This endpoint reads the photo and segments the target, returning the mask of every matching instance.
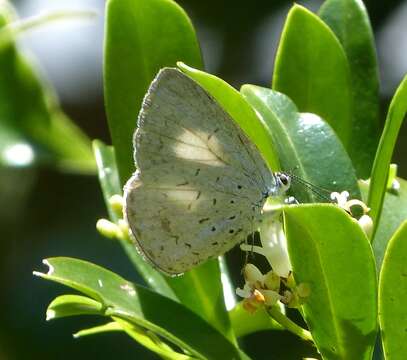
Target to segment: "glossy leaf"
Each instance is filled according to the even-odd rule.
[[[54,299],[49,305],[47,309],[47,320],[66,317],[70,316],[83,315],[97,315],[102,313],[102,304],[98,301],[96,301],[88,297],[83,296],[79,295],[61,295]]]
[[[349,68],[345,53],[337,38],[327,25],[314,14],[303,7],[295,4],[288,14],[276,56],[273,78],[273,89],[289,96],[297,106],[300,112],[311,112],[320,116],[330,124],[349,152],[353,125],[352,120],[352,97],[349,85]]]
[[[329,200],[329,192],[346,190],[350,192],[352,198],[359,198],[360,195],[356,178],[352,164],[346,151],[329,125],[316,115],[299,113],[294,103],[285,95],[269,89],[251,85],[244,85],[241,90],[243,95],[261,117],[269,129],[278,153],[281,165],[284,170],[292,172],[302,179],[312,184],[330,190],[326,192],[316,189],[328,199],[323,198],[312,191],[298,180],[293,179],[291,192],[299,202],[321,202]]]
[[[225,307],[219,264],[217,260],[211,260],[199,267],[190,271],[179,277],[168,277],[156,270],[140,256],[135,247],[131,242],[123,240],[120,242],[127,254],[146,283],[159,293],[175,300],[177,299],[200,316],[215,326],[218,330],[227,335],[230,339],[234,339],[231,328],[230,322]],[[120,186],[113,148],[105,145],[99,141],[95,141],[94,146],[95,156],[99,172],[99,179],[111,220],[116,223],[120,218],[111,207],[109,201],[111,196],[122,192]]]
[[[270,132],[263,120],[257,116],[255,112],[249,104],[238,91],[221,79],[213,75],[192,68],[182,63],[178,63],[179,68],[205,89],[222,107],[240,127],[251,140],[258,147],[270,169],[274,171],[278,170],[280,167],[277,154],[273,146]]]
[[[62,258],[51,258],[43,261],[50,268],[47,274],[35,272],[37,276],[66,285],[90,297],[102,305],[101,315],[116,317],[147,329],[161,336],[175,345],[187,351],[192,355],[200,359],[209,358],[240,358],[237,348],[219,332],[187,308],[176,302],[140,286],[132,284],[114,273],[90,263],[76,259]]]
[[[400,129],[407,112],[407,75],[399,86],[390,104],[385,123],[385,126],[382,134],[380,140],[373,166],[368,198],[368,205],[371,209],[370,214],[374,222],[375,226],[372,238],[373,238],[382,209],[383,201],[387,185],[388,176],[391,159],[398,135]]]
[[[379,84],[377,60],[373,34],[366,8],[361,0],[327,0],[322,5],[318,15],[333,31],[342,45],[347,57],[350,69],[350,85],[353,101],[352,111],[353,121],[352,138],[350,152],[359,178],[369,178],[378,141],[379,129]]]
[[[372,244],[376,261],[377,270],[380,270],[388,242],[395,232],[407,217],[407,181],[398,177],[397,180],[400,185],[400,189],[396,191],[387,190],[385,196],[382,211],[375,236]],[[368,194],[368,183],[363,181],[364,182],[360,182],[360,187],[364,199],[366,199]]]
[[[286,207],[284,211],[287,240],[290,257],[296,282],[308,284],[311,291],[310,295],[303,307],[305,318],[317,346],[324,359],[346,359],[353,360],[371,359],[376,337],[377,325],[376,275],[373,254],[368,240],[361,228],[346,212],[336,206],[325,204],[317,205],[303,205]]]
[[[176,62],[182,60],[196,67],[203,67],[199,47],[193,27],[189,19],[182,9],[173,0],[108,0],[106,6],[106,26],[104,58],[104,79],[105,97],[107,116],[113,144],[116,150],[116,157],[122,186],[134,170],[132,137],[136,126],[137,116],[139,112],[143,98],[151,82],[160,68],[167,66],[175,66]]]
[[[32,59],[28,60],[15,46],[13,41],[0,48],[0,128],[4,136],[10,135],[6,142],[8,146],[1,146],[1,157],[4,164],[13,166],[25,160],[29,166],[35,160],[44,163],[56,165],[63,170],[84,173],[92,173],[96,170],[92,154],[90,141],[78,127],[62,113],[52,88],[40,75]],[[0,28],[10,23],[12,19],[8,13],[0,12]],[[22,144],[27,144],[28,148],[15,147]],[[30,155],[31,163],[27,160]],[[5,10],[1,6],[0,11]],[[28,151],[33,151],[29,155]]]
[[[407,220],[400,227],[389,242],[384,258],[379,283],[379,318],[381,329],[381,334],[383,347],[386,360],[400,360],[405,359],[407,352],[407,334],[406,330],[407,322],[407,313],[406,309],[407,297],[407,272],[406,268],[407,246]]]

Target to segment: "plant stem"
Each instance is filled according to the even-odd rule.
[[[306,341],[313,341],[311,333],[307,330],[306,330],[295,323],[282,313],[276,306],[271,306],[273,307],[268,307],[267,310],[268,314],[277,322],[286,329],[291,332],[298,336],[302,339]]]

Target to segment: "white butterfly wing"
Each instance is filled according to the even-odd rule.
[[[153,82],[145,98],[139,117],[139,126],[134,136],[135,158],[138,170],[125,186],[125,214],[138,248],[142,254],[161,270],[170,274],[182,273],[212,257],[222,254],[246,238],[253,229],[253,224],[258,218],[268,189],[275,184],[274,178],[257,149],[233,120],[204,89],[193,80],[176,69],[167,68],[161,70]]]

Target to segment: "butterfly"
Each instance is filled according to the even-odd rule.
[[[261,220],[262,207],[269,196],[276,196],[285,192],[290,184],[290,177],[283,173],[273,173],[268,167],[260,152],[231,117],[206,90],[191,78],[175,68],[165,68],[160,70],[148,89],[138,119],[138,127],[134,135],[134,156],[137,170],[124,186],[124,214],[138,250],[151,264],[163,272],[172,275],[183,273],[211,258],[216,258],[244,240],[253,230],[253,224],[258,224]]]

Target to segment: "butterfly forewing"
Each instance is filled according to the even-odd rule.
[[[167,68],[161,70],[153,82],[145,98],[139,117],[139,126],[134,136],[135,158],[138,170],[125,186],[125,214],[138,248],[154,265],[166,273],[175,274],[184,272],[212,257],[222,254],[244,239],[253,230],[253,222],[258,219],[268,189],[274,185],[274,179],[257,149],[233,120],[208,93],[193,80],[176,69]]]

